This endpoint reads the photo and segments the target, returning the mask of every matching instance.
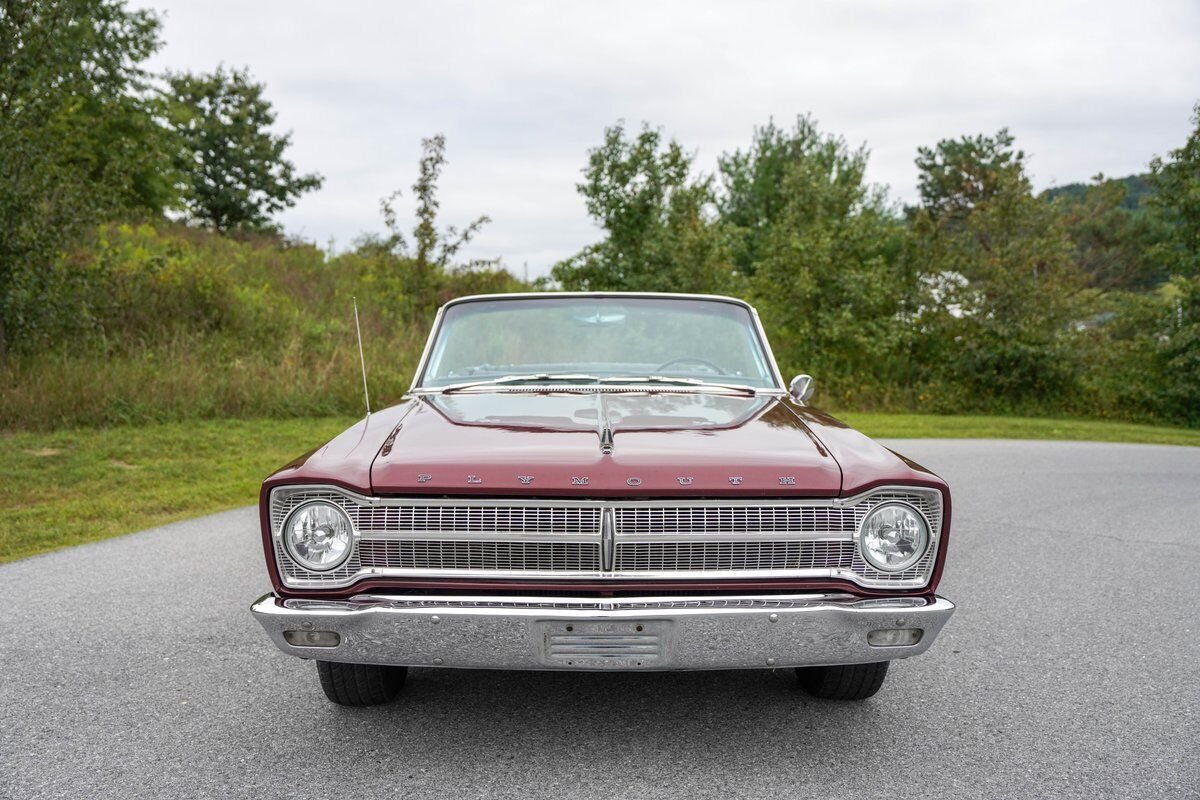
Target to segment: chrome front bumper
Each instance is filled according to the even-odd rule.
[[[399,596],[363,595],[342,601],[283,599],[269,593],[252,604],[252,612],[281,651],[300,657],[328,661],[417,666],[538,670],[685,670],[766,668],[876,662],[917,655],[927,650],[955,609],[946,599],[908,598],[864,599],[845,594],[764,595],[707,597],[583,598]],[[915,644],[882,646],[867,643],[870,631],[920,629],[920,639]],[[319,632],[335,632],[338,645],[321,647],[289,643]]]

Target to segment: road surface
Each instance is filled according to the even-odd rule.
[[[946,477],[955,495],[950,557],[941,589],[960,609],[927,655],[894,664],[881,693],[863,704],[816,701],[794,691],[791,671],[641,674],[523,673],[413,669],[402,698],[388,707],[354,710],[330,705],[320,692],[313,665],[278,653],[248,613],[249,602],[267,589],[255,512],[243,509],[0,566],[0,798],[243,797],[573,797],[577,798],[706,797],[1200,797],[1200,448],[1053,442],[913,440],[891,445]]]

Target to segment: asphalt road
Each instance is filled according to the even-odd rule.
[[[253,510],[244,509],[0,566],[0,797],[449,797],[1200,797],[1200,630],[1194,605],[1200,600],[1200,449],[1083,443],[910,441],[893,445],[946,477],[955,493],[951,553],[941,593],[959,603],[958,612],[928,654],[895,664],[880,695],[858,705],[816,701],[794,691],[791,672],[592,674],[412,670],[405,694],[392,706],[355,711],[330,705],[320,692],[313,665],[278,653],[247,612],[249,602],[267,588]]]

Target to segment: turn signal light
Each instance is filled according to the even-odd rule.
[[[907,646],[915,645],[922,639],[923,629],[882,629],[870,631],[867,636],[868,645],[880,647]]]
[[[283,634],[286,641],[293,646],[314,647],[337,647],[340,643],[340,635],[333,631],[314,631],[286,630]]]

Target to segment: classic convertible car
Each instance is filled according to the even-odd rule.
[[[409,394],[267,478],[260,494],[262,540],[273,591],[254,603],[251,611],[283,652],[314,661],[327,698],[342,705],[375,705],[395,698],[410,666],[547,670],[686,670],[795,668],[800,687],[819,698],[859,700],[877,693],[891,662],[928,649],[955,607],[935,592],[945,562],[951,510],[947,485],[935,475],[809,405],[813,380],[801,375],[786,389],[754,309],[727,297],[658,294],[558,293],[464,297],[440,309]]]

